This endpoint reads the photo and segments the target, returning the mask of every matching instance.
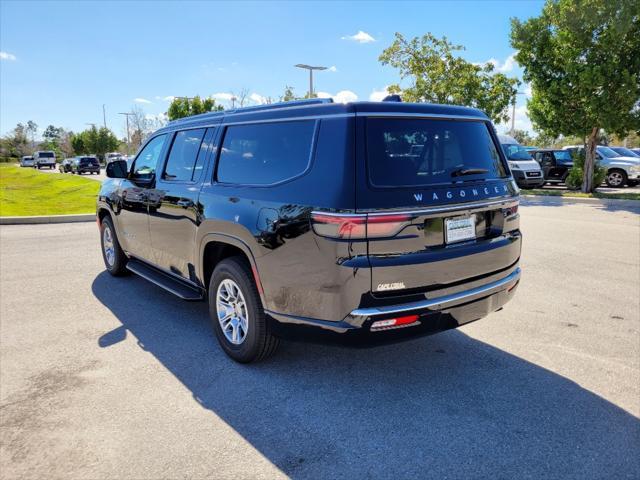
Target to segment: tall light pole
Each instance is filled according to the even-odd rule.
[[[320,71],[328,69],[326,68],[328,67],[320,66],[312,66],[304,64],[296,64],[295,67],[308,70],[309,72],[309,98],[313,98],[313,92],[314,94],[313,85],[313,71],[316,70]]]
[[[516,92],[514,96],[512,107],[511,129],[510,131],[512,137],[515,131],[515,115],[516,99],[517,95],[524,94],[526,93],[524,92]]]
[[[128,118],[133,115],[135,114],[128,112],[120,112],[117,114],[124,115],[125,115],[126,119],[126,123],[127,141],[127,155],[131,154],[130,153],[130,141],[129,126],[129,122]]]
[[[102,105],[103,113],[103,122],[105,130],[107,128],[106,121],[106,115],[105,104]]]

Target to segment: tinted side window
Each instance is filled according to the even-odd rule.
[[[171,181],[191,181],[194,173],[194,169],[200,148],[206,129],[196,129],[177,132],[168,158],[163,176],[163,179]]]
[[[137,178],[150,178],[155,172],[157,163],[160,157],[167,135],[163,134],[152,139],[139,154],[135,161],[133,176]]]
[[[292,178],[304,172],[309,165],[315,128],[315,120],[300,121],[265,124],[230,126],[227,130],[223,141],[218,164],[217,177],[219,182],[255,185],[268,185]]]

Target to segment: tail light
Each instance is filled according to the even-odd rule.
[[[402,214],[381,214],[377,215],[357,214],[338,214],[318,213],[314,212],[311,216],[312,226],[316,234],[327,237],[342,239],[354,239],[377,238],[391,237],[397,234],[409,223],[411,219],[410,215]]]

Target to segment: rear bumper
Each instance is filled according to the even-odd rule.
[[[352,311],[345,319],[337,322],[292,316],[269,311],[266,312],[273,321],[275,333],[288,338],[309,339],[346,339],[375,344],[427,335],[454,328],[484,317],[501,308],[511,299],[515,292],[521,276],[521,269],[516,265],[511,272],[496,279],[492,278],[489,282],[471,286],[464,290],[408,303],[362,308]],[[409,326],[379,331],[371,331],[371,325],[376,321],[407,315],[418,315],[418,320]]]

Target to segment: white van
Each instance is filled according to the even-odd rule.
[[[50,169],[54,169],[56,165],[56,159],[54,151],[36,151],[33,156],[36,168],[40,169],[46,167]]]
[[[541,187],[545,184],[543,172],[538,162],[531,157],[528,150],[519,144],[513,137],[506,135],[497,135],[506,157],[514,179],[519,187],[526,189]]]

